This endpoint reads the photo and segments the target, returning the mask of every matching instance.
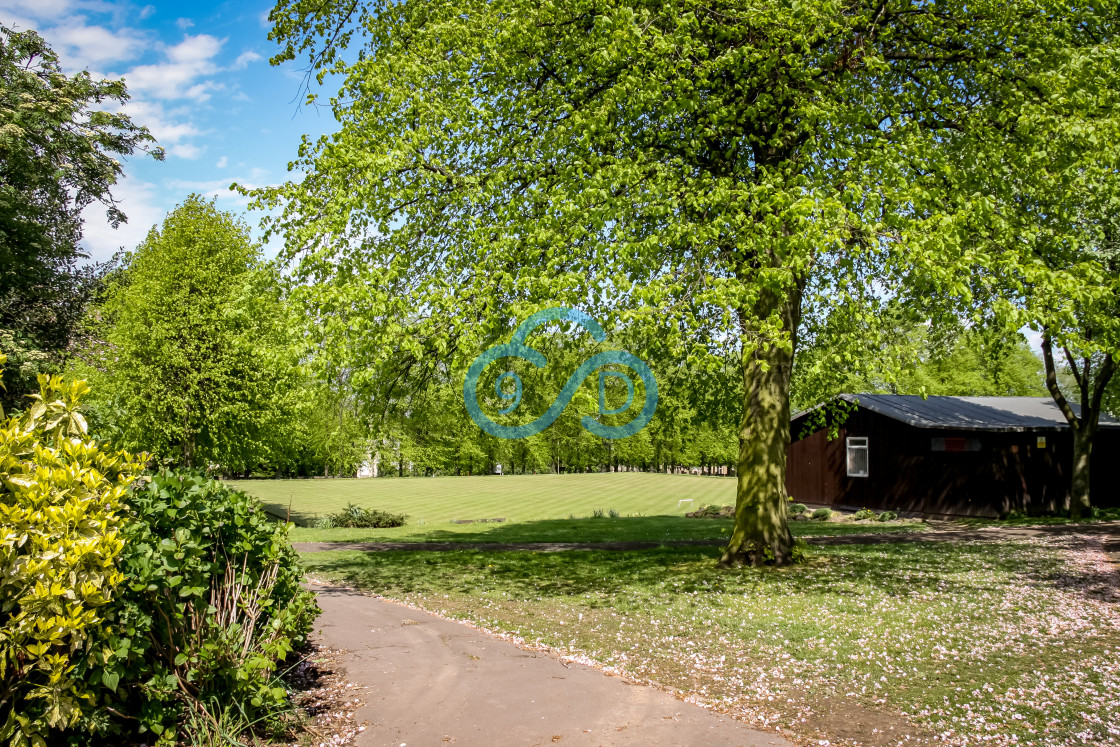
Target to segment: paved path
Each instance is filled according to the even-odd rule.
[[[547,654],[523,649],[466,626],[340,587],[314,585],[323,614],[318,624],[320,642],[333,649],[346,649],[343,659],[348,679],[365,688],[365,704],[355,715],[366,727],[357,740],[358,747],[423,747],[449,745],[491,747],[517,747],[535,745],[710,747],[794,747],[776,734],[758,732],[730,719],[686,703],[651,687],[632,684],[579,664],[567,664]]]
[[[521,551],[554,552],[578,550],[632,550],[651,549],[661,546],[676,547],[699,546],[725,546],[727,539],[704,540],[616,541],[589,543],[551,542],[513,543],[481,542],[336,542],[292,543],[298,552],[316,552],[346,550],[369,551]],[[1001,541],[1028,538],[1042,535],[1083,534],[1105,535],[1120,540],[1120,521],[1079,525],[1048,525],[1029,527],[993,527],[985,529],[957,529],[818,536],[804,537],[812,545],[826,545]]]

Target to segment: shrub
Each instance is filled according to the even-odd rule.
[[[811,520],[822,521],[827,521],[832,517],[833,511],[828,508],[821,508],[814,510],[811,516]]]
[[[791,503],[788,507],[788,511],[791,516],[798,516],[806,513],[808,509],[806,505],[802,503]]]
[[[402,514],[395,514],[380,510],[363,508],[350,502],[343,510],[324,517],[330,525],[319,528],[391,528],[403,526],[408,517]]]
[[[691,518],[726,518],[734,516],[734,506],[725,506],[721,507],[713,504],[708,504],[694,511],[686,513],[686,517]]]
[[[856,521],[875,520],[877,516],[876,512],[866,508],[858,510],[852,517]]]
[[[605,515],[603,509],[593,509],[591,518],[604,518]]]
[[[877,520],[881,522],[893,521],[898,519],[898,515],[896,512],[887,510],[882,512],[878,515]]]
[[[620,517],[620,513],[615,509],[611,508],[610,510],[609,508],[608,516],[611,518],[618,518]]]
[[[128,484],[142,467],[137,457],[105,448],[88,437],[86,422],[76,408],[89,389],[84,382],[64,382],[60,376],[38,376],[40,391],[23,417],[0,421],[0,689],[0,743],[42,745],[49,732],[77,727],[90,728],[95,722],[103,684],[97,666],[107,628],[106,610],[123,579],[117,562],[123,547],[120,508]]]
[[[126,578],[114,610],[115,632],[106,642],[107,663],[100,678],[116,695],[115,710],[137,717],[140,732],[150,731],[165,741],[173,740],[177,721],[189,718],[213,719],[205,703],[235,703],[252,719],[286,702],[287,692],[276,683],[277,664],[305,642],[318,611],[313,594],[301,587],[302,570],[286,536],[291,524],[273,522],[258,501],[215,480],[195,474],[161,471],[124,497],[128,515],[121,532],[125,545],[120,562]]]

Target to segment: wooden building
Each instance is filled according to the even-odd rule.
[[[812,425],[819,420],[809,410],[792,418],[786,482],[791,500],[817,505],[996,518],[1014,510],[1040,514],[1068,507],[1072,458],[1072,432],[1055,403],[1049,398],[999,397],[930,397],[862,394],[840,396],[856,408],[839,424],[836,438],[829,439],[829,429]],[[1091,501],[1098,507],[1120,507],[1120,422],[1103,416],[1091,457]]]

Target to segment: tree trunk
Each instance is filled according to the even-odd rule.
[[[1059,387],[1053,353],[1053,342],[1049,328],[1044,327],[1041,347],[1043,355],[1046,385],[1052,397],[1070,425],[1073,438],[1073,459],[1070,495],[1070,518],[1078,520],[1089,514],[1091,506],[1090,485],[1090,469],[1093,440],[1098,428],[1104,392],[1117,370],[1117,359],[1107,355],[1094,373],[1092,357],[1084,357],[1080,365],[1068,347],[1061,347],[1077,385],[1081,403],[1080,417],[1075,413]],[[1091,330],[1086,330],[1086,337],[1091,338]]]
[[[748,341],[758,336],[744,323],[742,369],[744,385],[743,417],[740,425],[735,526],[728,545],[718,563],[723,567],[748,564],[755,566],[771,562],[780,566],[792,562],[793,537],[788,524],[785,478],[790,424],[789,392],[797,329],[800,319],[800,290],[794,289],[784,298],[765,291],[755,311],[754,318],[765,319],[774,311],[779,314],[789,339],[785,347],[773,344],[764,349],[760,346],[752,348]]]
[[[1073,462],[1070,501],[1070,516],[1074,521],[1079,520],[1089,515],[1091,506],[1090,497],[1090,477],[1091,455],[1093,440],[1093,431],[1084,425],[1073,432]]]

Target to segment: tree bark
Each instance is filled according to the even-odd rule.
[[[1094,432],[1084,427],[1074,431],[1073,438],[1074,447],[1073,452],[1073,467],[1071,479],[1070,510],[1070,518],[1077,521],[1090,514],[1091,507],[1090,490],[1090,478],[1091,456]]]
[[[739,453],[737,465],[737,490],[734,531],[719,563],[723,567],[748,564],[755,566],[771,562],[780,566],[792,562],[793,539],[788,522],[785,477],[790,428],[789,391],[797,327],[800,321],[801,290],[797,287],[784,296],[765,291],[754,312],[754,318],[768,318],[772,310],[780,315],[785,333],[789,335],[788,347],[772,344],[766,347],[748,345],[755,330],[748,324],[743,325],[744,352],[741,365],[744,384],[743,416],[739,430]]]

